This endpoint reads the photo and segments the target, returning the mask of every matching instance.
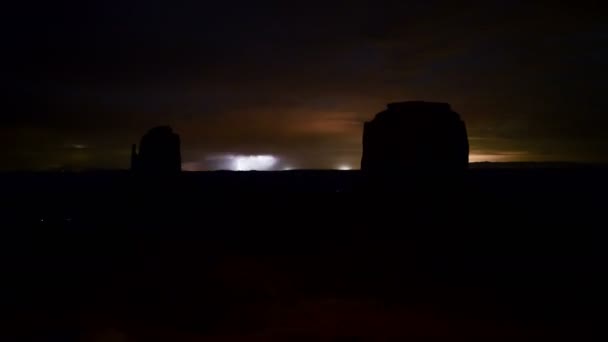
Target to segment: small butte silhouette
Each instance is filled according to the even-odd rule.
[[[458,113],[454,112],[448,103],[418,101],[407,101],[387,104],[387,109],[377,114],[374,119],[364,124],[363,135],[363,150],[361,162],[361,170],[370,177],[404,173],[426,173],[438,172],[452,174],[457,174],[467,170],[469,161],[469,147],[466,126]],[[149,174],[178,174],[181,170],[180,137],[168,126],[160,126],[151,129],[142,137],[138,153],[136,144],[132,146],[131,168],[134,172]]]
[[[131,162],[131,170],[137,173],[148,174],[177,174],[181,172],[181,162],[180,139],[179,135],[173,132],[171,127],[167,126],[159,126],[149,130],[141,139],[138,152],[136,143],[132,145]]]

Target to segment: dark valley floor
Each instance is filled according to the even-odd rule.
[[[357,171],[223,172],[185,173],[173,178],[144,178],[121,172],[34,174],[6,174],[2,176],[2,334],[7,338],[46,341],[154,341],[335,339],[385,340],[405,338],[417,340],[587,340],[595,337],[602,325],[601,314],[606,304],[606,247],[605,198],[608,188],[608,170],[602,167],[536,168],[487,168],[471,170],[460,178],[446,178],[439,174],[371,182]]]

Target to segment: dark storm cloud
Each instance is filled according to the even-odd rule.
[[[311,1],[294,3],[271,1],[140,1],[37,1],[9,6],[2,24],[6,51],[4,91],[9,97],[0,122],[14,161],[4,168],[56,165],[69,158],[88,167],[126,165],[128,146],[149,126],[169,122],[182,134],[187,159],[194,161],[217,152],[275,153],[300,161],[301,167],[331,167],[336,159],[356,163],[360,153],[360,125],[391,101],[419,99],[448,101],[468,122],[473,151],[485,156],[510,156],[514,159],[565,159],[602,160],[608,145],[604,131],[607,123],[602,93],[608,72],[605,64],[608,34],[599,2],[562,4],[521,1],[448,2],[444,1]],[[87,151],[65,151],[69,144],[87,144]]]

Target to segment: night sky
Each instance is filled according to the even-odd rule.
[[[468,124],[472,161],[567,161],[608,162],[608,100],[605,93],[608,76],[608,25],[601,1],[475,1],[245,1],[82,0],[78,1],[22,1],[2,8],[2,86],[5,97],[0,118],[0,169],[128,168],[130,148],[149,127],[170,124],[181,136],[185,169],[208,169],[216,167],[214,161],[228,155],[272,155],[280,159],[282,167],[305,168],[359,167],[362,125],[390,102],[408,100],[448,101]]]

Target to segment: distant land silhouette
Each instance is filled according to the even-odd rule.
[[[469,147],[465,123],[460,119],[459,113],[453,112],[450,105],[445,103],[414,101],[387,104],[387,110],[378,113],[373,120],[365,123],[363,135],[363,152],[361,164],[362,171],[372,175],[404,172],[439,170],[443,173],[452,173],[468,169]]]
[[[149,174],[173,174],[181,172],[181,162],[180,139],[179,135],[173,132],[170,126],[160,126],[151,129],[142,137],[138,153],[136,144],[132,145],[131,164],[131,168],[134,172]]]
[[[364,124],[363,135],[363,154],[361,160],[361,170],[368,175],[386,175],[404,172],[426,172],[439,170],[443,173],[456,173],[467,169],[469,162],[469,146],[466,127],[459,114],[453,111],[448,103],[417,101],[389,103],[386,110],[377,114],[374,119]],[[132,145],[131,162],[131,169],[137,173],[172,174],[181,172],[180,137],[168,126],[159,126],[151,129],[142,137],[138,153],[136,144]]]
[[[473,163],[468,170],[465,126],[446,104],[418,104],[394,105],[366,126],[364,171],[304,170],[265,172],[180,172],[179,136],[168,127],[152,128],[133,149],[133,169],[136,174],[176,175],[180,177],[135,177],[124,171],[65,173],[5,173],[0,181],[6,204],[0,208],[4,280],[0,288],[3,317],[9,317],[5,329],[0,329],[0,340],[57,341],[191,341],[239,334],[264,340],[289,340],[301,336],[330,336],[326,340],[350,340],[352,336],[396,336],[395,341],[437,336],[439,330],[448,341],[587,341],[606,325],[601,314],[606,308],[606,261],[605,196],[608,191],[608,167],[568,163]],[[389,182],[369,182],[369,167]],[[443,182],[450,171],[461,176]],[[423,171],[422,176],[409,172],[408,166]],[[440,132],[449,136],[434,142]],[[418,118],[431,112],[429,121]],[[382,145],[392,152],[384,155]],[[389,164],[398,167],[393,174]]]

